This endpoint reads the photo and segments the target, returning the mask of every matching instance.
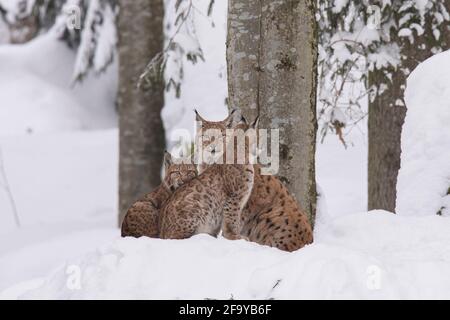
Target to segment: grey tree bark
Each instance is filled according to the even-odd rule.
[[[396,189],[398,172],[400,168],[401,148],[401,136],[402,128],[406,114],[406,107],[404,101],[404,92],[408,75],[416,68],[418,64],[434,54],[430,51],[432,46],[426,38],[430,39],[432,34],[431,23],[429,23],[424,34],[412,44],[393,35],[393,40],[401,46],[401,53],[404,58],[400,68],[374,71],[369,73],[369,86],[387,82],[383,74],[386,71],[392,74],[392,82],[388,84],[388,89],[376,97],[373,101],[369,103],[368,134],[368,210],[383,209],[395,213],[396,199]],[[444,38],[440,44],[445,48],[450,48],[450,38],[443,32]],[[402,101],[402,105],[398,105],[396,101]]]
[[[164,84],[156,83],[151,86],[137,88],[138,78],[152,57],[163,50],[164,41],[163,28],[163,19],[164,11],[163,0],[119,0],[120,10],[118,25],[119,43],[119,90],[118,97],[120,144],[119,177],[119,224],[121,224],[124,215],[131,204],[139,197],[157,187],[160,183],[160,173],[165,145],[165,137],[163,125],[160,113],[164,103]]]
[[[399,97],[403,97],[403,89],[400,87],[405,83],[406,77],[401,71],[393,71],[393,83],[383,94],[376,97],[373,102],[369,102],[368,135],[368,210],[383,209],[391,212],[395,212],[397,175],[400,165],[401,143],[401,130],[406,113],[406,106],[396,105],[396,101]],[[381,70],[369,73],[369,85],[378,84],[384,80],[384,76]]]
[[[229,107],[239,107],[247,118],[253,119],[256,115],[260,115],[260,128],[280,128],[280,169],[278,176],[286,185],[310,218],[311,223],[314,223],[316,206],[315,159],[315,149],[317,125],[316,118],[317,54],[317,28],[315,18],[315,0],[229,0],[228,12],[227,59],[228,73]]]

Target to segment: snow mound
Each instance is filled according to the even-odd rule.
[[[401,167],[398,176],[396,213],[410,215],[434,215],[439,212],[443,215],[450,216],[450,165],[450,72],[450,50],[432,57],[419,65],[408,78],[405,96],[407,111],[402,133],[402,142]]]
[[[110,128],[116,126],[115,103],[115,93],[117,89],[117,66],[113,65],[100,77],[89,76],[80,84],[72,84],[72,76],[75,59],[75,53],[63,42],[58,40],[54,32],[49,32],[23,45],[1,45],[0,53],[0,135],[10,135],[30,133],[69,131],[83,129],[89,129]]]
[[[343,216],[317,230],[315,243],[296,252],[290,253],[244,241],[233,241],[201,235],[185,240],[166,240],[143,238],[138,239],[130,238],[120,239],[74,261],[70,261],[47,278],[36,288],[36,283],[24,293],[25,284],[19,284],[7,292],[22,292],[19,298],[42,299],[200,299],[208,298],[231,299],[244,299],[357,298],[450,298],[450,233],[450,221],[437,216],[425,217],[403,217],[382,211]]]

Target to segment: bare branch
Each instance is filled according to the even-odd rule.
[[[20,220],[16,204],[10,187],[9,184],[6,172],[3,155],[2,150],[0,147],[0,175],[3,177],[4,183],[2,186],[4,189],[9,199],[13,213],[14,216],[14,220],[17,227],[20,228],[21,226]]]

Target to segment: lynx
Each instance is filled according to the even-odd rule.
[[[249,163],[237,164],[219,164],[213,163],[203,167],[202,174],[179,188],[165,205],[161,211],[160,238],[180,239],[187,238],[199,233],[206,233],[216,237],[221,229],[224,237],[231,240],[241,239],[241,213],[247,202],[253,188],[254,172],[253,165]],[[210,126],[218,126],[230,129],[237,129],[239,125],[234,122],[234,111],[223,121],[212,124]],[[215,155],[215,149],[211,150],[211,154],[216,157],[224,156],[226,152],[233,152],[233,149],[228,149],[227,138],[224,133],[221,140],[225,142],[223,146],[225,152]],[[213,137],[204,136],[204,141],[208,141],[206,147],[213,145]],[[257,126],[257,121],[253,124]],[[199,114],[196,119],[199,120]]]
[[[277,177],[268,175],[262,175],[260,171],[260,165],[254,164],[254,182],[252,191],[247,203],[242,212],[241,217],[241,235],[249,240],[260,244],[275,247],[287,251],[294,251],[303,247],[304,245],[312,243],[313,239],[312,229],[307,217],[295,199],[283,184]],[[228,128],[222,123],[206,121],[202,119],[202,129],[206,130],[210,128],[220,128],[223,132]],[[199,174],[202,174],[203,167],[198,167]]]
[[[122,237],[130,236],[135,237],[145,236],[155,238],[159,237],[159,230],[158,223],[160,210],[162,206],[176,189],[196,177],[197,173],[195,165],[191,164],[178,164],[174,163],[171,154],[166,151],[164,157],[164,178],[162,184],[153,191],[147,194],[141,199],[134,203],[127,212],[123,221],[121,231]]]

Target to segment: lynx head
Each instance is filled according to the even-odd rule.
[[[164,160],[164,178],[163,182],[166,188],[172,192],[173,192],[177,189],[182,185],[188,182],[197,176],[197,171],[195,165],[191,163],[190,159],[184,163],[182,163],[182,159],[176,159],[174,160],[169,152],[165,151]]]
[[[197,131],[196,142],[201,148],[196,150],[200,153],[201,157],[198,162],[198,169],[199,173],[203,172],[208,166],[208,164],[215,163],[223,164],[228,163],[227,158],[227,149],[229,154],[234,152],[235,158],[239,151],[242,153],[252,149],[249,144],[249,139],[245,138],[245,132],[250,129],[256,129],[258,121],[256,120],[250,126],[238,110],[233,109],[225,120],[216,122],[204,120],[196,110],[196,119],[199,124]],[[239,138],[238,141],[233,140],[238,143],[229,144],[231,137],[229,136],[230,132],[234,132],[240,135],[246,139],[245,148],[244,150],[238,150]],[[251,143],[252,147],[255,143]],[[200,154],[196,154],[197,158]]]
[[[233,136],[228,138],[228,150],[233,150],[234,158],[235,163],[243,164],[254,163],[250,161],[255,161],[258,154],[258,137],[259,119],[258,115],[253,122],[249,124],[243,116],[240,123],[239,123],[233,127]],[[250,156],[254,158],[254,160],[250,160]]]
[[[196,137],[196,146],[197,150],[196,156],[198,160],[198,167],[199,173],[203,172],[207,166],[204,162],[211,163],[225,163],[226,130],[232,128],[241,122],[242,117],[240,113],[237,109],[233,109],[230,113],[227,118],[221,121],[206,121],[195,109],[197,126]]]

